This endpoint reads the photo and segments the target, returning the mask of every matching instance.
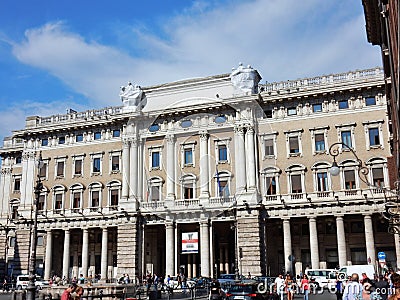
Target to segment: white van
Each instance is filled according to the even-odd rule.
[[[29,284],[29,275],[18,275],[16,281],[16,288],[19,290],[26,289]],[[44,280],[39,276],[36,276],[35,283],[36,289],[39,290],[45,287],[49,286],[49,282]]]
[[[331,278],[331,273],[335,274],[336,269],[306,269],[304,273],[305,273],[310,281],[314,279],[316,284],[318,285],[317,288],[330,288],[331,283],[333,282],[329,279]]]
[[[366,273],[366,274],[372,281],[374,278],[375,271],[373,265],[347,265],[349,266],[344,266],[340,268],[338,276],[339,279],[343,280],[347,279],[347,277],[352,275],[353,273],[357,273],[359,276],[360,281],[362,277],[362,273]]]

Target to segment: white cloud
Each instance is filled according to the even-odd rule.
[[[347,8],[333,0],[326,0],[322,6],[320,0],[280,0],[260,1],[234,2],[212,7],[199,1],[181,15],[177,16],[164,25],[164,32],[168,38],[161,38],[133,28],[129,37],[139,45],[143,52],[141,56],[133,57],[111,45],[102,45],[94,41],[88,41],[83,37],[70,31],[61,23],[50,23],[40,28],[27,30],[24,42],[14,45],[14,54],[22,62],[46,70],[70,86],[74,90],[87,96],[97,106],[119,105],[118,98],[119,86],[131,80],[140,85],[156,84],[186,78],[226,73],[240,62],[251,65],[259,70],[266,81],[295,79],[295,78],[376,66],[380,64],[379,52],[365,41],[365,30],[362,12],[353,16],[345,14]],[[335,13],[339,6],[344,12]]]

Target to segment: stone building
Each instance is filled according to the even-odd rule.
[[[150,272],[164,275],[184,272],[188,277],[203,276],[217,276],[222,273],[262,274],[273,275],[283,271],[301,272],[308,265],[314,268],[353,264],[377,264],[377,252],[386,252],[387,263],[395,267],[400,264],[400,247],[398,236],[387,232],[387,221],[382,215],[391,179],[390,149],[385,89],[382,69],[373,69],[259,85],[260,75],[250,67],[240,66],[230,74],[193,79],[142,88],[131,84],[121,89],[122,106],[43,117],[27,117],[25,129],[13,131],[12,136],[5,138],[0,154],[2,159],[0,185],[0,271],[9,274],[27,273],[34,204],[34,185],[38,175],[44,184],[37,203],[38,226],[37,271],[47,278],[54,273],[67,277],[100,274],[103,280],[118,277],[125,273],[140,276]],[[331,145],[336,152],[339,176],[330,175],[333,158],[329,151]],[[40,154],[45,165],[41,168],[34,168]]]

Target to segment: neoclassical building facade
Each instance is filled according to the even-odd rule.
[[[43,183],[37,202],[38,229],[37,248],[37,271],[47,278],[54,273],[66,277],[100,274],[103,280],[115,278],[127,273],[132,277],[152,273],[165,275],[183,272],[189,277],[211,276],[238,271],[243,274],[272,275],[285,271],[298,273],[308,265],[314,268],[341,266],[351,264],[377,264],[377,252],[385,251],[387,264],[397,267],[400,263],[400,246],[398,236],[387,232],[388,223],[382,214],[393,167],[389,144],[388,123],[383,73],[380,68],[259,85],[260,75],[250,67],[240,66],[230,74],[193,79],[142,88],[130,84],[122,89],[120,95],[123,105],[81,112],[70,110],[67,114],[28,117],[24,129],[12,131],[12,136],[5,138],[0,153],[2,159],[0,187],[0,272],[7,275],[27,273],[31,240],[32,222],[35,213],[34,186],[38,175]],[[329,171],[334,160],[328,149],[337,142],[339,174],[333,177]],[[360,177],[358,157],[368,171],[368,186]],[[40,170],[34,166],[40,154],[44,164]]]

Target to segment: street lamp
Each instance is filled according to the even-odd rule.
[[[33,218],[33,226],[31,234],[31,249],[29,260],[29,282],[27,288],[27,295],[26,300],[35,300],[36,294],[36,288],[35,284],[36,274],[36,259],[37,237],[37,208],[40,196],[43,186],[40,175],[40,170],[44,164],[42,158],[41,151],[38,158],[35,162],[37,170],[37,175],[36,184],[34,188],[34,194],[35,196],[34,201],[34,205],[32,206]]]
[[[235,202],[234,215],[234,223],[232,224],[230,228],[234,231],[234,243],[235,247],[234,252],[234,268],[235,280],[239,280],[240,279],[238,261],[238,232],[237,223],[238,225],[237,218],[237,210],[236,206],[237,204]]]
[[[339,175],[340,171],[339,167],[335,158],[340,154],[339,149],[340,146],[343,149],[352,153],[357,161],[358,170],[359,178],[369,187],[376,188],[382,190],[384,194],[385,200],[385,210],[382,214],[383,217],[389,221],[388,232],[391,233],[396,233],[400,235],[400,208],[399,204],[400,188],[400,182],[398,181],[395,182],[395,191],[389,189],[376,186],[368,180],[369,169],[365,166],[364,166],[362,161],[356,154],[354,150],[344,143],[340,142],[336,142],[330,146],[329,150],[329,154],[333,157],[333,162],[331,167],[329,171],[332,176],[336,176]],[[390,195],[386,196],[388,192]]]

